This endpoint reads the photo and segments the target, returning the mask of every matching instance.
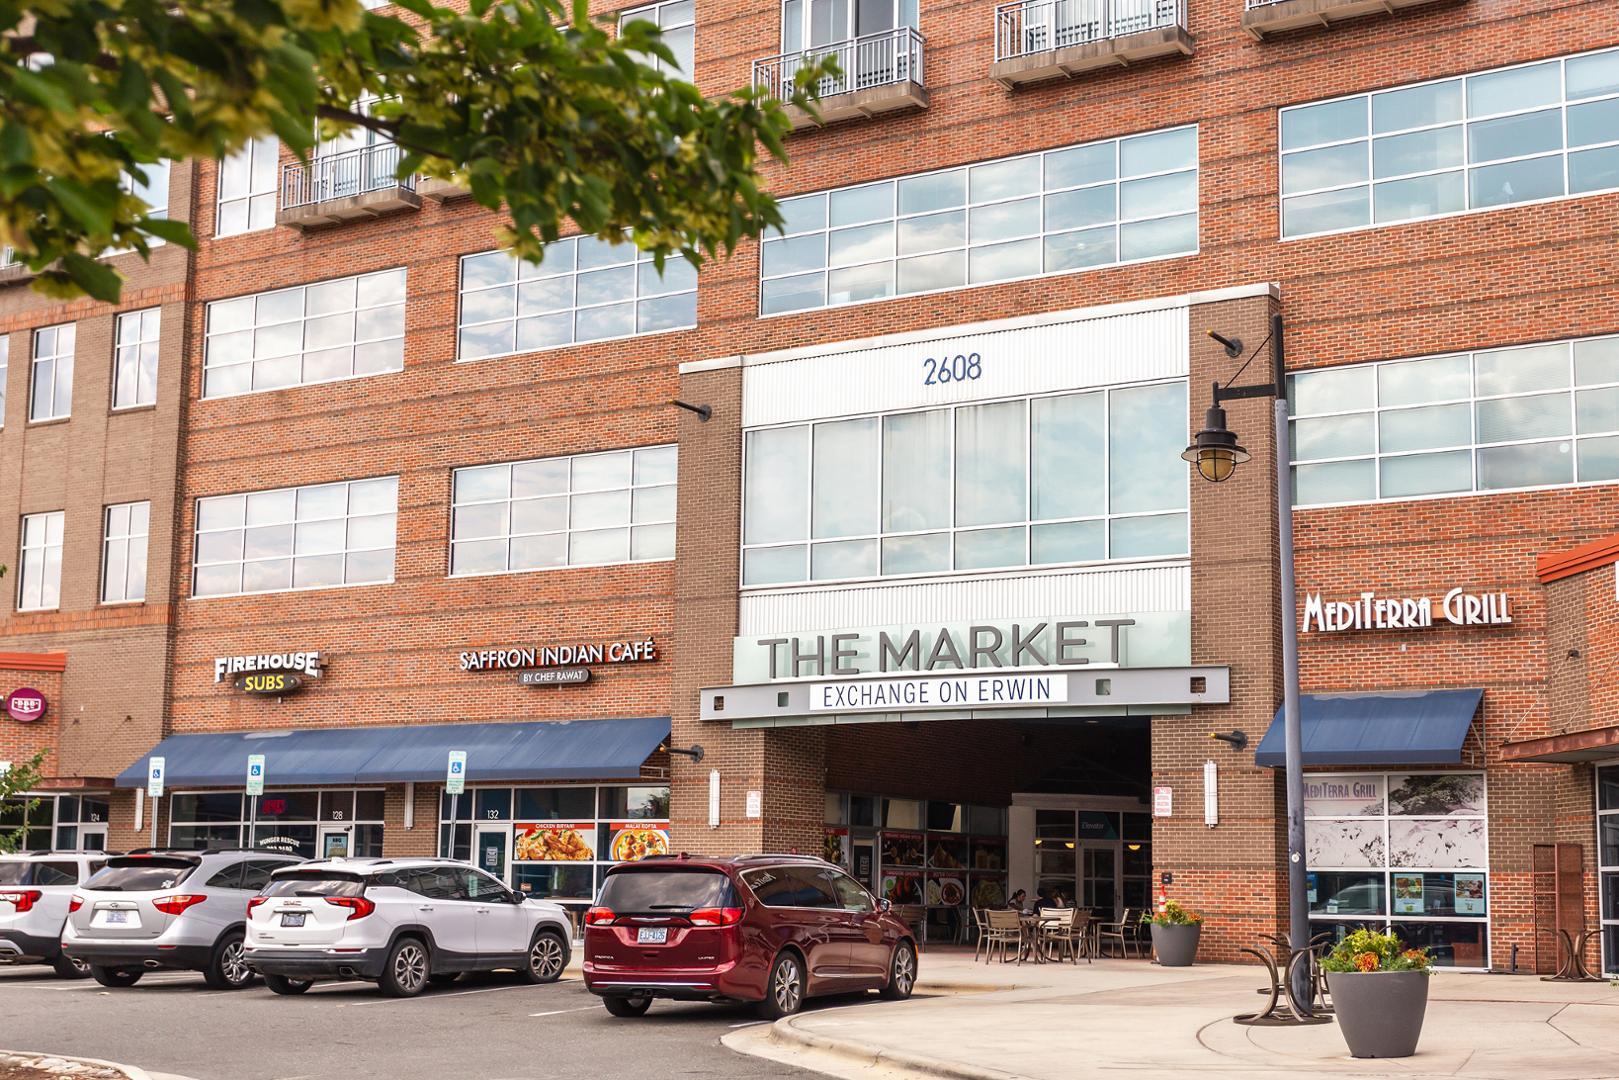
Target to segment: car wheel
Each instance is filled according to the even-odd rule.
[[[133,986],[139,981],[143,973],[140,969],[115,968],[91,965],[90,972],[93,978],[100,984],[107,987],[119,988]]]
[[[266,985],[274,994],[285,996],[293,996],[302,994],[308,991],[313,984],[313,980],[292,978],[266,973],[263,977]]]
[[[89,977],[91,973],[90,966],[86,962],[61,954],[52,964],[55,973],[60,977],[67,979],[77,979]]]
[[[420,940],[413,938],[403,938],[396,943],[389,953],[379,982],[380,988],[386,995],[396,997],[410,997],[419,994],[427,984],[430,976],[430,962],[426,947]]]
[[[652,1000],[649,994],[642,996],[605,996],[602,1000],[605,1007],[610,1014],[616,1017],[627,1018],[633,1018],[642,1016],[649,1010]]]
[[[244,949],[244,936],[239,932],[226,935],[216,946],[208,967],[204,971],[205,981],[209,987],[219,990],[233,990],[245,988],[254,979],[254,972],[246,963]]]
[[[771,968],[767,982],[766,998],[757,1005],[760,1015],[767,1019],[773,1020],[797,1013],[803,1005],[805,984],[802,962],[797,954],[790,951],[785,951],[778,955]]]
[[[915,985],[918,966],[914,946],[908,941],[902,940],[895,948],[891,961],[888,983],[881,989],[881,997],[892,1000],[902,1000],[910,997]]]
[[[560,936],[555,931],[543,930],[536,934],[527,956],[527,964],[518,972],[524,982],[532,984],[552,983],[560,979],[567,962],[567,948]]]

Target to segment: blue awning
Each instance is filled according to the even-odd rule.
[[[1462,745],[1482,698],[1482,689],[1441,690],[1301,695],[1302,752],[1304,765],[1408,765],[1453,764],[1460,762]],[[1285,766],[1283,716],[1280,708],[1256,752],[1255,764],[1272,767]]]
[[[468,781],[606,780],[639,778],[643,763],[671,733],[669,717],[588,720],[299,729],[170,735],[118,776],[117,787],[145,787],[149,758],[164,757],[166,787],[244,786],[248,755],[264,754],[267,782],[273,787],[444,780],[449,750],[466,750]]]

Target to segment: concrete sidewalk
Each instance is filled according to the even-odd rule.
[[[1141,1080],[1197,1073],[1298,1077],[1332,1075],[1463,1078],[1474,1080],[1591,1080],[1619,1077],[1619,989],[1607,984],[1555,984],[1524,976],[1441,974],[1434,976],[1423,1037],[1415,1058],[1366,1062],[1350,1058],[1336,1023],[1293,1029],[1236,1026],[1230,1017],[1257,1009],[1263,973],[1259,968],[1219,965],[1167,970],[1140,960],[1101,960],[1089,965],[983,965],[959,955],[925,954],[917,996],[906,1002],[815,1008],[766,1028],[744,1029],[725,1041],[734,1048],[844,1077],[954,1077],[966,1080],[1061,1080],[1107,1072],[1126,1072]]]

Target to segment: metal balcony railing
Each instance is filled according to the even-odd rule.
[[[1043,52],[1115,38],[1161,27],[1186,26],[1185,0],[1014,0],[996,7],[996,62]]]
[[[293,161],[282,168],[281,206],[283,210],[306,206],[392,188],[415,189],[416,176],[399,178],[395,175],[400,158],[400,149],[393,143],[381,143],[343,152],[315,157],[308,165]]]
[[[848,40],[754,61],[752,83],[778,98],[789,97],[794,79],[799,71],[827,56],[835,57],[840,75],[820,80],[818,90],[821,98],[883,86],[911,82],[923,86],[923,37],[910,26],[893,29]]]

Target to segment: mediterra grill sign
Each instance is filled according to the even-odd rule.
[[[1508,593],[1504,592],[1477,594],[1458,587],[1450,590],[1437,602],[1429,597],[1380,597],[1373,591],[1362,592],[1357,599],[1339,601],[1323,600],[1320,593],[1305,596],[1302,631],[1328,633],[1363,630],[1430,628],[1435,625],[1436,616],[1443,622],[1460,626],[1491,626],[1512,624]]]

